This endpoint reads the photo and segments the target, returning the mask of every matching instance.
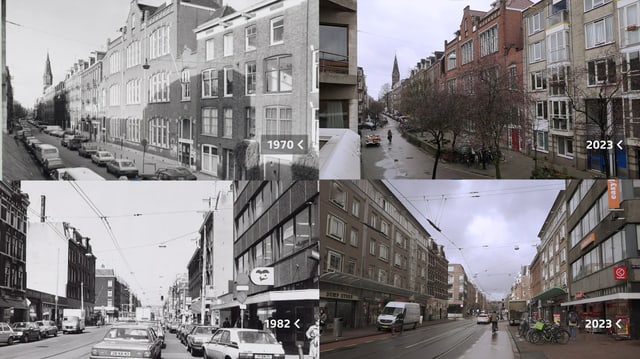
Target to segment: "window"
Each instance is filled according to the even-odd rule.
[[[587,61],[588,77],[588,84],[592,86],[609,83],[610,84],[616,83],[616,67],[615,60],[611,58],[607,59],[603,59],[591,61]]]
[[[224,95],[225,97],[229,97],[233,95],[233,68],[224,68],[223,75],[224,73]]]
[[[333,182],[331,187],[330,200],[332,203],[342,209],[346,209],[347,201],[347,193],[339,186],[337,182]]]
[[[127,68],[129,68],[140,64],[141,60],[141,47],[140,42],[136,41],[133,41],[126,49],[126,56]]]
[[[252,25],[245,28],[245,51],[251,51],[256,50],[257,38],[257,29],[256,25]]]
[[[265,80],[266,84],[265,88],[267,93],[282,92],[288,92],[292,91],[292,63],[290,54],[283,56],[278,56],[266,59],[265,62]]]
[[[350,242],[351,246],[356,247],[358,247],[359,239],[359,235],[358,230],[352,228],[351,231]]]
[[[400,253],[395,253],[394,260],[394,265],[398,267],[402,268],[402,257]]]
[[[161,72],[151,76],[149,82],[149,102],[169,102],[169,72]]]
[[[249,62],[245,64],[245,87],[247,95],[252,95],[256,93],[256,62]]]
[[[349,260],[347,269],[347,273],[351,274],[355,274],[356,265],[356,261],[354,260]]]
[[[564,156],[569,157],[573,157],[573,139],[568,137],[557,136],[558,148],[558,154]]]
[[[623,82],[623,89],[625,92],[628,91],[640,90],[640,51],[633,51],[622,55],[623,61],[621,68],[622,68]]]
[[[512,90],[516,90],[519,88],[519,84],[517,67],[515,66],[510,66],[509,69],[509,89]]]
[[[369,244],[370,244],[369,248],[369,252],[370,254],[375,256],[376,248],[376,241],[372,239],[371,239]]]
[[[542,151],[548,151],[548,132],[544,131],[534,131],[534,134],[536,141],[537,150]]]
[[[233,55],[233,33],[228,33],[223,35],[223,52],[224,56],[229,56]]]
[[[156,118],[149,121],[149,144],[155,146],[165,148],[169,148],[169,120],[161,118]]]
[[[473,40],[469,40],[461,46],[462,64],[465,64],[470,62],[473,61]]]
[[[245,108],[246,124],[246,138],[251,138],[255,137],[255,132],[256,134],[255,127],[255,107],[247,107]]]
[[[536,90],[543,90],[547,88],[547,80],[543,71],[536,71],[538,72],[533,72],[530,74],[531,78],[531,89],[535,91]]]
[[[640,13],[638,7],[638,2],[619,9],[619,15],[618,19],[620,27],[621,42],[623,47],[631,45],[640,42]]]
[[[359,213],[360,203],[358,200],[353,199],[352,204],[352,208],[351,212],[353,216],[359,217]]]
[[[127,137],[128,140],[135,142],[139,142],[140,140],[140,128],[141,120],[139,119],[129,118],[126,123]]]
[[[126,85],[126,103],[129,104],[139,104],[140,102],[140,79],[135,79],[128,81]]]
[[[211,39],[207,39],[205,42],[205,60],[208,61],[214,59],[214,40],[213,38]]]
[[[115,84],[109,87],[109,102],[110,106],[115,106],[120,105],[120,88],[119,84]]]
[[[370,226],[374,228],[377,228],[377,215],[374,213],[372,213],[370,219]]]
[[[233,112],[232,108],[225,108],[223,109],[224,117],[224,121],[223,126],[224,124],[223,133],[223,137],[228,138],[232,138],[233,116]]]
[[[536,103],[536,118],[539,119],[547,119],[548,117],[547,106],[547,102],[545,101],[539,101],[537,102]]]
[[[566,74],[570,71],[568,67],[561,66],[559,67],[553,67],[548,69],[549,73],[549,94],[553,96],[562,96],[566,95],[567,83],[567,78]]]
[[[539,41],[537,42],[529,45],[529,63],[532,63],[544,60],[545,58],[545,50],[544,41]]]
[[[120,71],[121,67],[121,59],[120,52],[116,51],[117,52],[112,53],[109,58],[109,64],[110,74],[114,74]]]
[[[384,235],[388,237],[389,235],[389,224],[384,221],[381,221],[381,231]]]
[[[181,89],[182,99],[183,101],[190,100],[190,74],[189,70],[183,70],[181,74]]]
[[[342,254],[329,250],[328,252],[327,267],[329,270],[342,272]]]
[[[549,102],[551,121],[551,128],[558,130],[571,130],[571,109],[567,102],[562,100],[560,101],[553,100]]]
[[[217,108],[208,107],[204,107],[202,110],[202,134],[214,136],[218,137],[218,113]]]
[[[218,97],[218,75],[217,70],[211,69],[202,71],[202,97]]]
[[[456,53],[457,52],[453,51],[448,54],[447,55],[447,70],[450,70],[455,68],[456,66]]]
[[[334,216],[330,215],[328,217],[328,222],[327,235],[337,240],[344,242],[345,223],[341,220]]]
[[[591,48],[613,42],[614,41],[613,22],[613,16],[608,16],[608,17],[589,23],[585,24],[585,32],[586,48]]]
[[[528,21],[528,35],[531,35],[538,32],[542,30],[542,11],[533,15],[527,19]]]
[[[602,5],[611,1],[612,0],[584,0],[584,6],[585,12],[586,12]]]
[[[292,110],[290,107],[280,106],[271,106],[265,108],[265,134],[270,135],[287,135],[291,134],[292,126]]]
[[[389,252],[389,248],[386,246],[381,244],[379,250],[379,258],[385,261],[388,261]]]
[[[165,25],[159,27],[151,33],[149,40],[150,44],[150,58],[153,59],[158,57],[169,53],[169,25]]]
[[[379,269],[378,277],[378,281],[381,283],[386,284],[388,280],[388,276],[387,271],[383,269]]]
[[[270,25],[270,45],[282,44],[284,41],[284,17],[280,16],[271,20]]]
[[[480,34],[480,47],[481,57],[494,53],[498,51],[498,36],[497,25],[496,25],[485,31]]]
[[[552,63],[560,61],[564,61],[568,59],[568,41],[569,36],[568,32],[564,31],[558,31],[547,36],[548,54],[547,62]]]

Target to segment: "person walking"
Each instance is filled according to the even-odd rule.
[[[577,336],[578,315],[577,314],[573,308],[572,308],[568,314],[568,320],[570,336],[571,340],[576,340]]]
[[[389,143],[393,142],[392,141],[392,133],[391,129],[389,129],[387,135]]]
[[[327,319],[327,315],[322,307],[319,311],[319,322],[320,334],[322,334],[324,330],[324,328],[326,324]]]
[[[319,338],[320,334],[320,323],[319,319],[316,319],[316,322],[309,327],[306,332],[306,336],[310,343],[309,346],[309,354],[312,359],[319,359],[319,348],[320,342]]]

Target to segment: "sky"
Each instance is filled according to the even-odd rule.
[[[358,2],[358,65],[364,68],[369,96],[377,99],[381,88],[386,83],[391,83],[394,55],[397,55],[399,70],[401,79],[407,78],[410,72],[422,58],[428,58],[434,51],[444,51],[444,41],[454,39],[454,32],[459,29],[464,9],[468,4],[472,10],[488,11],[495,0],[449,0],[427,1],[405,0],[367,0]]]
[[[27,108],[33,107],[37,98],[42,95],[43,85],[43,77],[47,52],[50,56],[54,85],[63,80],[69,68],[80,59],[87,60],[93,51],[106,51],[107,38],[116,39],[118,29],[125,24],[131,0],[54,0],[7,0],[7,13],[6,58],[12,78],[14,98]],[[259,0],[224,0],[225,4],[240,9]],[[157,5],[162,4],[165,0],[139,0],[140,4]]]
[[[203,221],[203,216],[209,208],[209,198],[216,196],[218,192],[229,190],[231,182],[220,181],[154,182],[125,181],[75,182],[106,218],[124,255],[117,250],[103,223],[69,182],[47,181],[22,181],[21,185],[22,191],[28,194],[31,202],[28,210],[29,221],[39,221],[41,195],[45,195],[47,220],[51,222],[68,222],[84,236],[91,238],[90,244],[96,257],[96,268],[111,268],[127,282],[145,305],[160,305],[160,295],[165,295],[178,273],[188,273],[187,265],[197,246],[198,233]],[[164,243],[167,248],[160,248],[158,243]]]
[[[535,245],[540,243],[538,235],[559,191],[565,188],[564,181],[551,180],[547,181],[525,180],[395,180],[386,182],[389,187],[423,225],[439,245],[444,245],[448,262],[462,264],[469,278],[491,299],[503,299],[509,291],[521,266],[530,264],[536,252]],[[425,219],[430,219],[442,232],[438,232]]]

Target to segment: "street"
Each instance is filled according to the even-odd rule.
[[[322,344],[321,349],[321,358],[326,359],[332,359],[347,358],[351,359],[389,357],[405,359],[440,358],[458,358],[462,357],[475,358],[513,358],[513,351],[511,345],[509,333],[505,330],[505,323],[501,323],[499,331],[493,336],[489,325],[477,325],[475,319],[467,320],[450,321],[439,324],[422,327],[415,330],[406,330],[401,334],[390,335],[385,334],[342,342]]]
[[[362,178],[373,179],[431,179],[434,160],[433,156],[426,153],[410,143],[402,136],[396,121],[388,117],[388,122],[386,126],[372,130],[362,129],[363,146],[361,158],[362,168]],[[462,170],[446,164],[440,160],[437,170],[437,178],[455,179],[459,178],[484,179],[488,177]],[[381,146],[374,146],[370,147],[364,146],[364,138],[373,132],[381,136]],[[388,129],[392,131],[392,142],[388,143],[387,134]]]

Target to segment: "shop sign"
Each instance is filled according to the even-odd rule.
[[[559,313],[555,313],[554,315],[553,313],[553,319],[554,323],[558,324],[559,322],[560,324],[560,315]]]
[[[607,181],[608,191],[608,203],[609,209],[620,209],[620,195],[619,180],[615,179],[611,179]]]
[[[575,295],[575,298],[578,299],[583,298],[584,296],[584,292],[582,291],[577,291]]]
[[[358,297],[355,295],[348,293],[342,292],[327,291],[323,292],[321,296],[327,298],[337,299],[346,300],[353,300],[357,301]]]
[[[580,248],[583,249],[587,247],[587,246],[595,241],[595,235],[593,232],[581,240],[580,244]]]
[[[620,266],[614,266],[614,279],[617,280],[626,280],[627,278],[627,273],[626,266],[622,265]]]

